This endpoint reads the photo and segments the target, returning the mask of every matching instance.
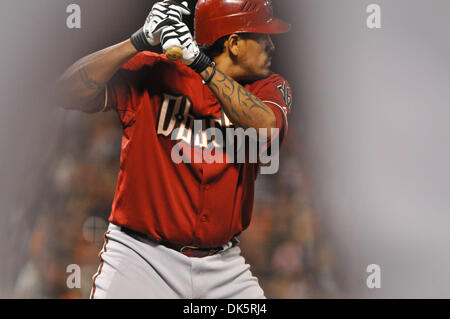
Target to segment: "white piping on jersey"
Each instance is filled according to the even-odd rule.
[[[286,133],[288,129],[288,127],[287,112],[283,107],[276,103],[272,101],[263,101],[263,103],[271,103],[279,107],[282,111],[283,116],[285,121],[286,129]]]
[[[106,83],[105,85],[105,101],[104,106],[101,112],[105,112],[108,104],[108,87]]]

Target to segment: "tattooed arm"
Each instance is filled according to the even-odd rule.
[[[54,93],[57,103],[61,106],[68,109],[77,109],[82,111],[91,113],[100,111],[104,107],[104,103],[96,102],[97,97],[99,101],[105,101],[98,96],[104,96],[105,85],[113,76],[125,62],[132,58],[138,52],[129,40],[123,42],[94,53],[81,59],[74,64],[59,78],[54,89]]]
[[[276,128],[276,117],[272,110],[262,101],[238,83],[218,69],[209,84],[210,88],[221,104],[224,111],[232,123],[237,127],[241,127],[245,129],[251,127],[257,130],[260,128],[268,128],[268,137],[270,137],[270,128]],[[201,73],[201,77],[205,80],[209,78],[212,71],[212,67],[208,67],[205,71]]]

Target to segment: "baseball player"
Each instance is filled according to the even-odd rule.
[[[123,130],[120,170],[104,245],[100,255],[100,265],[94,279],[90,298],[251,298],[265,298],[263,290],[242,257],[237,236],[249,226],[253,207],[254,187],[261,163],[247,160],[243,162],[211,161],[205,156],[193,162],[199,152],[210,150],[210,156],[228,158],[230,154],[217,147],[212,152],[210,147],[220,145],[219,139],[212,139],[211,127],[223,133],[228,128],[256,129],[269,141],[266,148],[276,139],[282,140],[288,128],[287,117],[291,107],[291,93],[289,85],[284,78],[270,71],[271,58],[275,48],[269,34],[286,33],[291,25],[273,17],[271,0],[198,0],[195,12],[195,40],[181,17],[191,14],[186,4],[171,0],[156,3],[142,28],[125,41],[84,57],[69,68],[58,81],[57,87],[60,104],[69,109],[77,109],[85,112],[114,111],[118,114]],[[151,53],[152,48],[160,44],[166,54]]]

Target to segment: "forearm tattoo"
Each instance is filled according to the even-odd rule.
[[[80,77],[85,86],[90,89],[95,90],[101,90],[105,88],[105,85],[94,80],[95,79],[90,78],[85,68],[81,68],[79,71]]]
[[[253,126],[252,123],[257,120],[258,113],[262,112],[268,115],[272,115],[272,113],[268,107],[258,98],[248,91],[238,83],[219,70],[216,70],[216,74],[209,84],[210,87],[213,91],[223,107],[232,118],[230,119],[233,123],[238,121],[241,125],[244,120],[247,125]],[[209,78],[211,73],[209,70],[205,70],[205,78]]]

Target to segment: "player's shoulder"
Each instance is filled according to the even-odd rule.
[[[257,90],[267,88],[277,88],[280,86],[285,86],[290,88],[290,86],[288,82],[282,75],[276,73],[272,73],[267,77],[263,78],[254,82],[250,85],[252,89]]]
[[[262,97],[273,102],[278,101],[280,103],[284,103],[287,108],[291,110],[292,104],[292,93],[291,86],[285,78],[279,74],[275,73],[272,73],[267,77],[259,80],[252,83],[248,89],[257,96],[261,98]]]
[[[287,93],[290,95],[292,91],[289,83],[284,77],[279,74],[275,73],[271,73],[269,76],[251,83],[247,88],[254,93],[259,92],[274,92],[279,91],[283,96]]]
[[[273,73],[273,71],[269,76],[259,81],[273,82],[272,83],[287,82],[287,80],[281,75],[277,73]]]

